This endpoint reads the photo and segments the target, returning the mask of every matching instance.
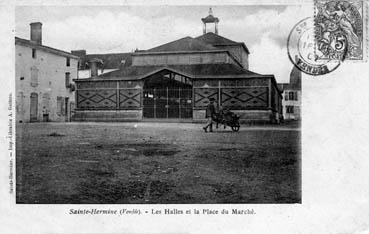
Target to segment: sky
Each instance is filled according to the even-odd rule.
[[[29,40],[30,34],[29,22],[42,22],[43,26],[42,40],[44,45],[53,47],[67,51],[85,49],[88,54],[97,53],[115,53],[130,52],[137,48],[144,50],[175,40],[188,36],[195,37],[202,34],[202,18],[208,15],[209,7],[212,7],[214,16],[218,17],[220,21],[218,27],[220,35],[235,41],[244,42],[250,51],[249,60],[249,70],[262,74],[274,74],[278,82],[288,82],[292,64],[288,59],[287,50],[287,36],[295,24],[302,19],[311,16],[312,9],[304,5],[252,6],[165,6],[133,6],[16,6],[15,35]]]

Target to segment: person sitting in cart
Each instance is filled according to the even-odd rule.
[[[215,100],[214,98],[210,98],[209,100],[209,104],[207,106],[206,110],[205,117],[207,120],[207,125],[204,127],[203,128],[206,133],[209,126],[209,132],[213,132],[213,128],[212,130],[213,124],[213,116],[215,115],[216,109],[215,111],[214,100]]]
[[[232,121],[233,117],[234,117],[234,113],[229,110],[229,108],[223,108],[221,105],[221,109],[220,113],[222,120],[222,124],[224,125],[224,129],[226,129],[227,124],[225,124],[231,121]]]
[[[233,119],[234,115],[233,111],[232,113],[228,108],[224,110],[223,111],[223,117],[225,121],[231,121]]]

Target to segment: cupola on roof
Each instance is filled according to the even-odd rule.
[[[219,21],[219,19],[218,18],[213,16],[212,8],[209,8],[209,15],[206,17],[201,19],[203,23],[216,23],[214,22],[218,23]]]
[[[201,19],[203,23],[203,34],[207,34],[205,33],[210,32],[211,28],[207,28],[207,24],[214,24],[214,33],[217,34],[218,34],[218,24],[219,20],[218,18],[213,16],[212,8],[209,8],[209,15],[206,17]]]

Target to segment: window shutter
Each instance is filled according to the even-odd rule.
[[[65,116],[65,99],[63,96],[61,99],[61,115]]]
[[[62,113],[62,97],[59,97],[58,95],[57,100],[57,115],[59,115],[59,117]]]

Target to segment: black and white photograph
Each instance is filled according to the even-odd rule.
[[[221,6],[214,7],[192,6],[66,7],[24,7],[16,7],[15,67],[16,77],[16,136],[17,178],[16,193],[17,203],[40,204],[68,203],[77,204],[152,203],[156,204],[179,203],[301,203],[301,148],[300,144],[301,102],[301,71],[294,67],[285,54],[279,54],[285,46],[289,31],[263,33],[255,22],[242,25],[241,20],[254,11],[260,11],[253,17],[266,17],[264,11],[284,14],[301,8],[263,6],[243,7]],[[284,61],[272,65],[275,56],[284,56]],[[245,35],[246,30],[255,32]]]

